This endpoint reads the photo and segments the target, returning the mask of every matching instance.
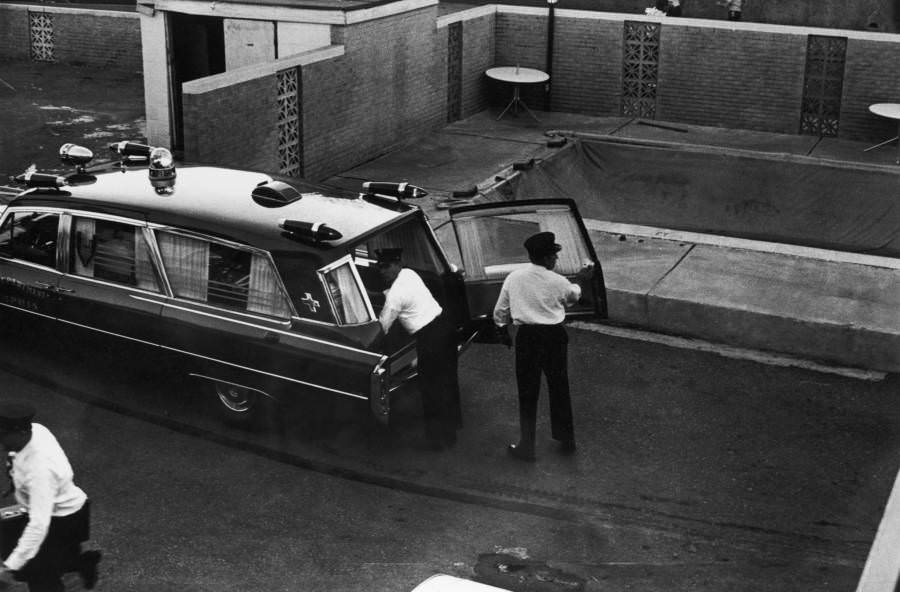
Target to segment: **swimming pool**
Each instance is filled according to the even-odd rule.
[[[706,146],[692,146],[608,137],[581,137],[545,160],[509,179],[504,198],[570,197],[575,199],[584,218],[884,256],[900,258],[900,168],[839,162],[790,154],[766,153]]]

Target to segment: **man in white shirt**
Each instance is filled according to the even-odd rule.
[[[34,415],[34,409],[26,403],[4,402],[0,404],[0,443],[7,452],[7,467],[17,503],[27,508],[27,521],[15,547],[2,563],[2,573],[11,573],[15,579],[28,582],[30,592],[60,592],[64,590],[62,575],[67,572],[79,571],[86,589],[93,589],[97,578],[97,565],[100,559],[99,551],[81,552],[81,542],[88,539],[90,517],[86,494],[74,484],[72,467],[58,442],[47,428],[40,424],[31,422]]]
[[[582,295],[582,288],[553,271],[561,248],[552,232],[540,232],[528,238],[524,244],[531,262],[527,267],[518,269],[509,274],[503,284],[493,314],[495,324],[509,345],[508,324],[517,325],[515,344],[516,366],[520,421],[520,438],[518,443],[509,445],[508,453],[515,458],[531,462],[535,460],[536,415],[541,383],[541,372],[546,376],[549,394],[552,438],[560,442],[560,452],[571,455],[576,449],[567,367],[567,351],[568,337],[563,325],[566,308],[578,302]],[[579,283],[588,284],[592,269],[586,268],[579,275]]]
[[[445,317],[443,310],[418,274],[402,265],[402,249],[396,248],[376,249],[378,269],[386,285],[385,304],[378,318],[386,335],[396,320],[408,333],[415,336],[418,362],[418,378],[422,401],[426,437],[432,449],[439,450],[456,444],[456,432],[461,426],[461,414],[457,370],[457,348],[454,327]]]

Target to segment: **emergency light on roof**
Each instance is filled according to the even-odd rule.
[[[340,239],[343,235],[338,231],[330,227],[323,223],[315,223],[293,220],[281,219],[277,225],[283,229],[290,238],[311,240],[315,242],[324,241],[331,241]]]
[[[149,160],[152,149],[152,147],[145,144],[129,141],[121,141],[119,142],[110,143],[108,146],[111,151],[125,157],[135,157],[142,160],[144,159]]]
[[[60,147],[59,156],[62,163],[68,165],[75,166],[78,173],[84,173],[86,165],[93,159],[93,152],[88,148],[71,143],[66,143]]]
[[[298,200],[302,198],[302,194],[290,184],[279,181],[272,180],[260,183],[251,191],[251,197],[256,203],[265,207],[280,207]]]
[[[415,199],[424,197],[428,195],[426,191],[421,188],[405,182],[401,183],[387,182],[363,182],[363,189],[367,194],[374,195],[391,197],[399,199]]]

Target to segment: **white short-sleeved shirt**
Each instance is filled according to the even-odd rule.
[[[12,457],[11,477],[15,488],[15,496],[18,503],[28,507],[29,520],[16,546],[4,562],[11,570],[19,570],[36,555],[46,537],[52,517],[71,515],[83,507],[87,495],[73,483],[73,470],[64,452],[53,434],[41,424],[32,423],[32,436],[29,442]]]
[[[494,310],[494,321],[499,327],[512,323],[518,325],[549,325],[562,323],[565,318],[565,309],[578,301],[581,296],[581,288],[576,284],[570,283],[565,277],[542,266],[531,263],[526,267],[514,271],[508,275],[504,282]]]
[[[417,273],[407,268],[403,268],[389,289],[385,291],[386,299],[379,320],[385,333],[389,330],[394,321],[398,320],[408,333],[413,334],[431,322],[441,314],[442,309]]]

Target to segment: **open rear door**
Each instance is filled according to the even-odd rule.
[[[512,271],[530,263],[523,241],[537,232],[549,231],[555,234],[556,240],[562,247],[555,271],[573,281],[577,273],[587,265],[592,265],[594,271],[590,293],[583,293],[582,301],[568,309],[567,316],[595,315],[605,319],[607,312],[606,292],[601,266],[581,217],[573,199],[546,199],[497,202],[452,208],[449,212],[460,248],[460,254],[465,273],[466,296],[472,321],[476,323],[490,321],[504,279]]]

